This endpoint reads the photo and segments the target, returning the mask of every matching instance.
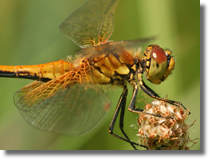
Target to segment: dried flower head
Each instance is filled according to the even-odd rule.
[[[189,112],[189,109],[185,110],[181,107],[174,106],[163,101],[154,100],[151,104],[146,104],[144,112],[150,113],[149,114],[143,113],[141,113],[137,123],[139,124],[138,136],[140,136],[140,143],[148,147],[149,150],[189,150],[189,147],[187,146],[188,142],[193,142],[189,139],[189,132],[188,130],[192,125],[186,123],[185,121],[188,116]],[[160,117],[156,116],[153,114],[160,115]]]

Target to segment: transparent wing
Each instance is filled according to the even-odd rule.
[[[91,83],[77,83],[68,87],[68,86],[61,83],[57,83],[55,79],[45,83],[36,81],[24,87],[18,91],[14,95],[14,100],[15,104],[21,113],[28,123],[37,128],[41,130],[50,131],[65,134],[74,135],[78,135],[88,131],[95,125],[98,123],[108,110],[111,104],[109,98],[95,85]]]
[[[113,17],[115,9],[119,1],[120,0],[88,0],[84,5],[77,9],[68,17],[60,24],[59,28],[64,35],[65,35],[82,48],[94,45],[98,45],[102,43],[106,43],[112,33],[114,28],[113,21]]]
[[[102,54],[106,55],[107,54],[114,53],[123,54],[125,50],[132,50],[143,47],[144,45],[150,41],[155,39],[157,37],[150,37],[148,38],[138,39],[134,40],[116,41],[106,43],[105,45],[101,45],[93,47],[83,48],[75,52],[77,53],[77,54],[89,56],[90,58],[90,56],[94,57],[94,56]]]
[[[119,48],[133,48],[140,47],[144,44],[147,43],[152,40],[156,39],[156,36],[152,37],[145,38],[133,40],[127,40],[121,41],[111,42],[113,46],[114,45],[119,46]]]

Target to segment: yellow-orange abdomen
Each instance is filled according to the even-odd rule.
[[[10,66],[4,65],[0,65],[0,77],[6,77],[21,78],[34,79],[38,80],[47,81],[58,77],[68,72],[72,69],[73,69],[73,65],[63,60],[58,60],[60,61],[56,61],[43,64],[34,65]]]

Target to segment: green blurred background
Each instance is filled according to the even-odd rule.
[[[172,50],[176,60],[176,65],[172,75],[166,81],[160,85],[153,85],[146,81],[147,84],[163,97],[167,94],[170,99],[180,101],[188,108],[190,108],[191,114],[188,119],[188,123],[192,123],[196,118],[197,120],[190,130],[190,139],[199,138],[196,144],[191,149],[200,150],[200,50],[200,0],[134,0],[130,1],[126,0],[121,0],[115,12],[115,30],[110,40],[125,40],[141,38],[157,35],[160,37],[156,40],[151,42]],[[85,2],[85,0],[32,0],[0,0],[0,65],[26,65],[44,63],[64,59],[79,49],[74,43],[63,35],[58,29],[59,24],[75,9]],[[18,79],[0,78],[0,149],[9,150],[32,150],[36,149],[43,150],[67,150],[100,149],[117,150],[132,149],[130,145],[112,136],[108,132],[108,128],[120,95],[122,90],[121,89],[108,93],[112,101],[112,107],[109,112],[97,126],[89,132],[84,135],[76,137],[71,137],[40,131],[30,126],[22,117],[13,103],[13,96],[14,92],[31,82],[30,80]],[[136,128],[129,125],[135,124],[138,115],[130,112],[126,110],[125,130],[134,141],[138,141]],[[128,103],[131,97],[132,88],[129,85],[129,90]],[[117,128],[115,133],[121,133]]]

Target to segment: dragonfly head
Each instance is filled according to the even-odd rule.
[[[144,62],[144,67],[143,67],[146,73],[146,78],[151,82],[157,84],[159,84],[165,80],[174,68],[175,62],[174,58],[171,55],[172,52],[169,50],[163,50],[160,46],[156,45],[149,45],[146,49],[144,53],[143,59],[145,63]]]

